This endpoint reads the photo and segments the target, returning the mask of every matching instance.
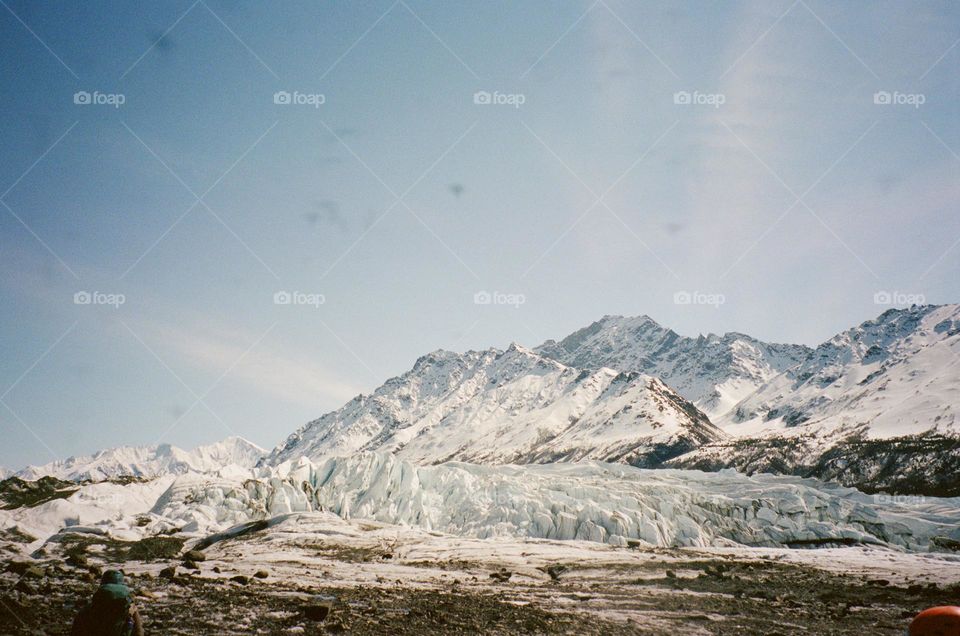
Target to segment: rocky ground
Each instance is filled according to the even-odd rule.
[[[265,528],[191,551],[191,542],[175,536],[126,543],[99,536],[65,534],[46,544],[35,560],[7,551],[0,576],[0,634],[67,634],[76,608],[95,590],[98,573],[105,567],[123,567],[134,590],[149,634],[349,633],[354,634],[763,634],[902,634],[914,613],[933,605],[955,603],[960,594],[960,563],[949,555],[915,555],[865,548],[821,550],[667,549],[621,548],[578,542],[461,539],[377,524],[334,522],[323,519]]]

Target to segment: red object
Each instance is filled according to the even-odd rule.
[[[960,636],[960,607],[954,606],[941,606],[927,609],[919,613],[912,621],[909,628],[908,636]]]

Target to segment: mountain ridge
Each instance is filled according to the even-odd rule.
[[[23,479],[34,480],[42,476],[51,476],[70,481],[100,481],[123,478],[152,478],[166,474],[183,474],[189,472],[215,472],[232,465],[242,468],[250,468],[256,463],[266,450],[239,436],[232,436],[218,442],[197,446],[189,452],[171,444],[159,444],[144,446],[122,446],[101,450],[89,455],[79,455],[38,466],[28,466],[12,474]]]
[[[960,403],[960,305],[926,305],[885,311],[881,315],[842,332],[818,346],[804,362],[778,376],[739,403],[716,423],[731,434],[731,441],[708,444],[670,463],[678,467],[709,469],[732,467],[745,472],[774,471],[831,479],[869,491],[886,490],[919,494],[960,495],[960,422],[956,416]]]
[[[681,336],[671,329],[664,327],[648,316],[629,317],[607,315],[558,341],[548,340],[533,349],[545,356],[578,368],[595,368],[603,366],[646,373],[660,378],[712,418],[723,415],[738,402],[781,372],[800,362],[810,353],[811,349],[803,345],[768,343],[738,332],[693,337]]]
[[[609,369],[577,370],[515,343],[504,350],[469,351],[462,354],[440,350],[421,356],[409,371],[386,382],[369,396],[360,395],[343,407],[303,426],[267,457],[265,463],[274,464],[304,455],[314,460],[324,456],[372,450],[393,452],[404,458],[428,464],[454,460],[482,463],[523,463],[585,459],[599,459],[659,464],[666,456],[673,456],[707,441],[722,439],[723,433],[709,422],[708,418],[656,377]]]

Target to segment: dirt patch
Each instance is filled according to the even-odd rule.
[[[787,628],[791,625],[804,628],[802,633],[825,634],[902,634],[910,617],[927,607],[954,603],[960,591],[960,585],[945,587],[917,582],[906,587],[893,586],[886,581],[875,581],[833,574],[802,566],[770,562],[695,561],[678,564],[660,575],[638,578],[632,583],[640,589],[657,589],[657,605],[661,610],[681,612],[691,607],[691,597],[696,598],[695,611],[713,616],[734,633],[753,634],[798,633]]]
[[[16,477],[11,477],[0,481],[0,509],[7,510],[12,510],[23,507],[34,507],[51,500],[69,497],[79,489],[75,483],[57,479],[53,477],[45,476],[35,481],[29,481]]]
[[[728,555],[708,556],[676,550],[645,550],[648,558],[611,564],[568,561],[558,578],[543,573],[493,580],[481,574],[487,565],[458,560],[405,562],[399,557],[384,559],[384,550],[346,547],[312,541],[298,543],[301,551],[289,550],[289,559],[275,562],[267,579],[231,576],[247,562],[240,554],[222,560],[208,554],[199,571],[178,570],[168,579],[145,574],[128,577],[137,594],[148,632],[180,635],[278,633],[301,627],[300,633],[401,634],[635,634],[671,636],[689,633],[764,636],[806,634],[901,636],[913,615],[926,607],[955,603],[960,585],[939,586],[916,578],[897,585],[853,575],[841,575],[798,564]],[[82,568],[61,568],[51,560],[37,563],[43,573],[22,584],[13,571],[0,575],[0,634],[34,634],[43,625],[47,634],[67,634],[72,617],[95,589],[95,580]],[[96,536],[61,542],[62,555],[87,554],[90,563],[124,567],[112,558],[131,552],[131,543],[104,541]],[[297,553],[305,556],[302,573],[316,573],[315,555],[318,551],[331,560],[330,571],[384,572],[376,584],[296,575]],[[426,567],[463,572],[459,575],[431,577],[414,574]],[[148,543],[137,548],[154,557],[169,548]]]
[[[336,588],[257,584],[240,585],[221,579],[202,579],[198,577],[180,577],[173,583],[145,577],[130,577],[130,583],[137,591],[147,633],[166,634],[228,634],[279,633],[300,626],[306,634],[330,633],[371,634],[576,634],[593,635],[618,633],[618,624],[573,614],[560,614],[532,604],[515,604],[508,593],[459,593],[441,590],[413,590],[402,588]],[[74,578],[55,581],[47,594],[0,596],[0,634],[35,634],[42,624],[47,634],[68,634],[72,618],[94,589],[92,585]],[[329,613],[322,622],[308,617],[319,603],[329,607]]]
[[[57,538],[63,557],[74,558],[95,555],[112,564],[122,564],[129,561],[156,561],[176,558],[182,550],[185,543],[185,538],[172,536],[161,536],[147,537],[138,541],[127,542],[100,536],[79,534],[72,535],[68,534]]]

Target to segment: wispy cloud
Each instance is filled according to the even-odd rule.
[[[209,374],[211,382],[229,369],[221,384],[239,383],[243,388],[282,402],[315,410],[347,401],[363,390],[303,351],[284,345],[282,322],[271,336],[257,342],[271,323],[265,321],[261,330],[230,321],[221,316],[182,307],[168,299],[158,298],[145,289],[127,283],[118,288],[108,286],[100,288],[124,293],[128,299],[120,312],[88,312],[80,318],[85,329],[100,329],[109,337],[128,338],[124,323],[179,374],[185,364]],[[2,261],[7,271],[18,271],[18,276],[0,279],[7,292],[29,298],[50,310],[64,314],[63,320],[78,319],[77,306],[73,304],[73,294],[80,288],[99,289],[96,285],[86,281],[108,280],[104,273],[90,268],[81,269],[82,282],[51,276],[33,252],[15,248],[6,253]],[[207,387],[190,387],[199,394]],[[270,312],[260,315],[261,320],[269,320]]]
[[[207,321],[186,325],[140,321],[141,325],[165,348],[172,348],[187,362],[204,371],[219,374],[231,369],[224,382],[238,382],[250,389],[288,403],[314,408],[329,402],[345,402],[361,392],[361,387],[350,384],[316,361],[304,355],[287,350],[273,336],[256,343],[263,334],[249,329]]]

